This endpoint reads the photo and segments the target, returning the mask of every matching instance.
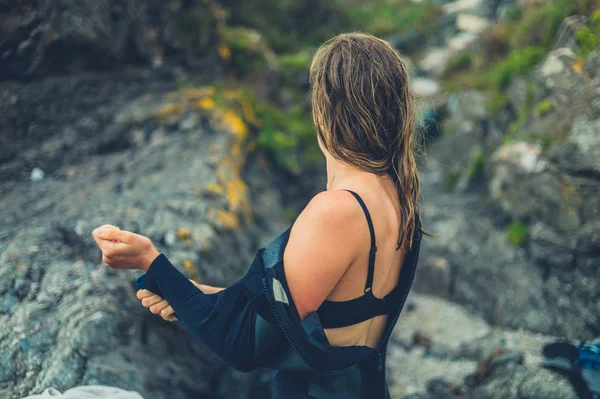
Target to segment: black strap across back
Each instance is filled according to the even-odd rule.
[[[369,258],[368,270],[365,288],[365,292],[362,296],[345,301],[333,301],[325,300],[316,311],[324,328],[334,328],[343,327],[359,323],[379,315],[388,314],[393,308],[396,296],[400,294],[399,283],[394,287],[390,293],[383,298],[378,298],[374,296],[372,287],[375,263],[375,258],[377,249],[376,245],[375,234],[370,214],[363,200],[356,192],[349,190],[344,190],[351,193],[359,203],[366,217],[370,233],[371,244]]]

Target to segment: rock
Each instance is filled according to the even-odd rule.
[[[474,33],[475,34],[479,34],[486,30],[490,25],[490,21],[485,18],[475,15],[463,13],[457,14],[457,28],[462,31]]]
[[[600,177],[600,141],[598,134],[600,127],[600,118],[592,121],[583,118],[576,121],[572,128],[571,133],[565,141],[559,145],[553,146],[549,154],[549,158],[558,164],[563,169],[569,173]]]
[[[439,83],[435,80],[426,78],[421,78],[417,77],[412,80],[411,85],[412,90],[414,94],[420,97],[428,97],[433,96],[440,93],[441,88]]]
[[[0,52],[2,59],[0,66],[0,75],[4,78],[15,78],[20,79],[49,74],[62,74],[87,70],[107,70],[118,64],[142,62],[149,66],[157,67],[163,64],[166,56],[179,53],[188,58],[188,62],[194,63],[193,58],[207,58],[207,49],[215,36],[215,25],[208,6],[181,2],[146,2],[135,0],[97,2],[93,1],[53,0],[44,0],[31,4],[13,2],[5,7],[0,22]],[[70,57],[62,56],[66,51]]]
[[[532,397],[530,398],[575,399],[579,397],[570,382],[565,378],[561,378],[550,371],[543,369],[532,369],[526,366],[511,362],[499,367],[494,367],[493,371],[480,383],[468,391],[469,397],[485,399],[491,399],[507,397]]]
[[[442,5],[442,8],[445,13],[475,12],[482,2],[482,0],[458,0]]]
[[[505,334],[500,330],[490,330],[490,332],[476,339],[463,342],[460,346],[458,353],[458,355],[478,362],[483,362],[490,358],[494,352],[505,350],[506,346],[506,341]]]
[[[43,170],[39,168],[35,167],[31,172],[30,178],[32,182],[36,182],[42,180],[45,176],[45,174]]]
[[[452,284],[452,273],[450,264],[445,258],[437,256],[429,256],[421,260],[419,266],[419,273],[416,274],[415,279],[412,286],[417,290],[424,292],[434,292],[439,296],[443,298],[449,298]]]
[[[446,71],[448,67],[448,63],[457,55],[461,52],[471,47],[476,41],[477,37],[478,36],[470,32],[461,32],[449,39],[446,47],[433,47],[426,51],[422,59],[418,64],[421,69],[427,73],[437,78],[441,77]]]
[[[0,232],[0,381],[0,397],[10,399],[41,391],[49,386],[64,390],[77,385],[104,384],[140,392],[144,397],[182,399],[190,397],[235,397],[248,398],[269,396],[271,372],[259,371],[239,377],[179,324],[163,321],[140,306],[132,284],[140,271],[114,271],[101,264],[98,250],[90,235],[92,229],[106,222],[149,236],[189,278],[198,278],[208,285],[227,286],[242,276],[258,248],[286,227],[287,222],[271,212],[281,207],[279,193],[270,182],[268,169],[257,173],[246,161],[243,151],[246,129],[239,110],[233,105],[226,111],[217,106],[208,110],[194,106],[212,90],[183,89],[167,93],[156,93],[129,100],[94,133],[101,136],[109,132],[147,131],[148,139],[140,145],[102,154],[93,153],[74,164],[67,159],[53,171],[54,180],[45,179],[33,184],[21,181],[4,187],[0,212],[4,227]],[[198,126],[183,131],[172,115],[196,114],[207,134],[199,134]],[[262,181],[261,189],[256,191],[257,183],[248,188],[243,172],[254,170],[253,181]],[[209,196],[202,195],[212,184],[227,188]],[[155,111],[142,114],[133,111],[145,107]],[[167,133],[169,139],[155,139]]]
[[[478,37],[477,35],[471,32],[462,32],[458,33],[448,40],[448,47],[452,49],[457,53],[461,52],[468,49],[473,46],[476,41]]]
[[[531,393],[538,389],[548,393],[551,397],[557,397],[561,394],[572,395],[568,379],[551,373],[539,367],[542,361],[541,346],[555,339],[551,336],[490,326],[485,321],[469,313],[467,309],[454,303],[435,297],[412,292],[409,298],[419,305],[411,312],[403,314],[390,342],[388,361],[388,375],[391,397],[434,399],[451,393],[455,397],[478,398],[477,394],[481,393],[492,399],[505,396],[494,396],[493,390],[512,377],[521,379],[532,378],[534,383],[527,385],[527,392]],[[411,343],[414,336],[425,337],[430,344],[426,347],[416,344]],[[554,382],[549,382],[548,377],[554,377]],[[539,386],[545,381],[548,387]]]
[[[415,31],[404,33],[399,33],[386,37],[385,40],[389,42],[392,46],[400,51],[400,52],[409,54],[422,49],[423,41],[424,43],[425,38],[421,32]]]
[[[446,71],[448,62],[456,52],[448,47],[442,48],[434,48],[427,51],[424,56],[418,64],[421,69],[427,73],[435,77],[440,77]]]
[[[516,142],[503,145],[492,155],[492,167],[493,173],[489,185],[491,198],[499,202],[503,209],[514,218],[521,220],[531,217],[537,218],[556,214],[556,210],[561,208],[561,201],[559,193],[560,187],[560,182],[549,170],[549,164],[541,155],[541,146],[537,143]],[[543,198],[543,202],[527,200],[533,197]],[[523,182],[517,185],[515,181]]]
[[[573,15],[564,19],[559,28],[553,44],[551,49],[555,50],[561,48],[568,48],[572,49],[576,47],[577,43],[576,37],[577,33],[585,24],[587,18],[583,16],[577,15]]]
[[[570,67],[576,59],[576,56],[573,51],[569,48],[559,48],[551,52],[546,58],[541,67],[541,71],[544,76],[548,78],[554,75],[562,73],[565,69],[567,64]]]

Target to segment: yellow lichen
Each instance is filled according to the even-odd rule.
[[[220,119],[221,119],[220,124],[222,128],[235,135],[242,141],[246,139],[248,135],[248,128],[240,116],[233,111],[228,109],[224,111]]]
[[[192,261],[188,259],[185,259],[183,263],[184,269],[189,278],[196,281],[200,281],[199,274],[195,267],[193,265]]]
[[[233,211],[239,209],[242,204],[246,199],[248,188],[246,184],[239,178],[237,178],[231,182],[227,186],[227,193],[226,193],[229,204],[229,209]]]
[[[175,115],[178,116],[182,114],[185,110],[186,108],[184,104],[166,104],[158,110],[156,116],[161,119],[171,116]]]
[[[210,110],[214,108],[215,106],[215,102],[212,98],[208,97],[206,97],[202,99],[194,102],[193,105],[194,107],[199,109]]]
[[[223,44],[219,44],[218,49],[218,53],[221,59],[222,59],[225,61],[229,61],[231,58],[231,51],[229,47],[227,45]]]
[[[206,88],[188,88],[183,90],[183,96],[188,99],[192,100],[194,99],[198,99],[206,96],[207,92]]]
[[[190,230],[182,227],[180,227],[177,232],[177,238],[181,240],[185,240],[190,238],[191,234]]]
[[[583,71],[585,60],[583,57],[578,57],[574,62],[572,66],[572,67],[574,71],[579,73]]]
[[[205,190],[207,192],[215,194],[222,194],[224,191],[223,187],[220,184],[213,182],[206,185]]]
[[[221,209],[217,209],[217,210],[213,212],[213,216],[217,225],[218,226],[227,229],[235,229],[239,227],[239,220],[237,216],[232,212],[225,210]]]

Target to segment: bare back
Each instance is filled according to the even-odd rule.
[[[377,241],[377,253],[374,270],[372,286],[373,295],[378,298],[382,298],[389,294],[398,283],[401,269],[406,253],[401,250],[395,250],[398,241],[399,219],[399,206],[395,187],[384,181],[382,185],[376,189],[367,187],[353,187],[354,191],[359,192],[369,210],[372,219],[374,231]],[[362,296],[368,269],[369,253],[369,231],[366,221],[363,228],[354,233],[364,238],[364,244],[361,248],[357,248],[360,254],[348,268],[327,298],[328,301],[346,301]],[[326,328],[325,332],[332,346],[339,346],[362,345],[373,347],[378,347],[387,323],[387,315],[379,315],[353,325],[335,328]]]

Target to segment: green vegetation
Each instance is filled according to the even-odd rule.
[[[502,90],[506,88],[514,76],[518,75],[522,75],[530,71],[536,64],[542,60],[546,53],[546,49],[542,47],[526,47],[512,50],[506,59],[500,62],[490,73],[490,83],[492,88],[496,90]]]
[[[540,145],[543,151],[547,150],[553,141],[548,135],[530,134],[519,134],[517,137],[513,134],[508,134],[503,137],[503,143],[522,142],[538,142]]]
[[[576,34],[576,38],[577,46],[575,50],[578,55],[584,57],[597,49],[600,45],[600,10],[596,10],[592,15],[588,24],[580,29]]]
[[[367,2],[360,0],[336,0],[339,9],[344,11],[348,20],[348,28],[353,29],[359,29],[377,35],[383,36],[397,33],[418,32],[426,34],[435,28],[435,22],[441,14],[439,8],[430,2],[422,2],[416,3],[409,0],[376,0]]]
[[[479,177],[482,173],[485,162],[485,155],[483,151],[479,151],[473,159],[472,159],[468,168],[468,177],[470,181],[472,181]]]
[[[530,46],[539,46],[547,48],[551,45],[563,20],[570,15],[579,13],[585,15],[590,6],[591,0],[548,0],[541,6],[533,7],[529,7],[523,10],[522,18],[515,22],[508,39],[512,48],[518,48]]]
[[[553,109],[553,105],[552,104],[548,99],[543,99],[537,106],[535,110],[535,113],[540,116],[542,116],[546,114],[552,110]]]
[[[526,74],[538,64],[549,51],[563,20],[570,15],[589,15],[594,11],[588,24],[577,33],[577,44],[576,52],[583,57],[600,46],[600,10],[593,11],[597,6],[596,0],[548,0],[537,5],[530,5],[523,8],[513,7],[507,13],[507,21],[495,27],[482,38],[482,62],[471,62],[468,71],[461,68],[451,68],[445,87],[447,91],[470,88],[488,90],[491,98],[490,107],[492,111],[498,110],[505,104],[507,99],[504,92],[514,77]],[[462,66],[467,64],[465,55],[461,55],[450,64],[457,64]],[[478,59],[478,54],[471,54],[471,60]],[[530,105],[533,101],[533,93],[528,101]]]
[[[473,53],[470,51],[463,51],[454,57],[449,61],[446,74],[450,74],[454,72],[462,70],[467,69],[472,65],[473,61]]]
[[[523,246],[526,242],[529,236],[529,230],[528,226],[524,224],[517,220],[513,220],[510,224],[507,231],[508,240],[515,246]]]
[[[445,185],[445,189],[447,192],[451,192],[455,190],[459,180],[460,180],[461,174],[459,170],[451,170],[446,176]]]
[[[279,166],[294,174],[300,173],[302,165],[309,165],[322,158],[320,151],[317,144],[313,125],[310,113],[305,110],[301,104],[296,105],[285,111],[280,108],[266,102],[256,102],[255,107],[257,116],[261,122],[256,141],[258,147],[271,155]]]

